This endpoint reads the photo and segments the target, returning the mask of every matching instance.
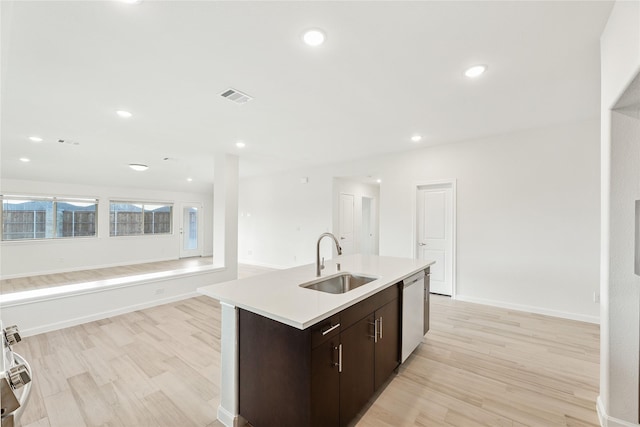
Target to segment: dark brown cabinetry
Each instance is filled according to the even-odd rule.
[[[340,375],[340,426],[345,426],[360,410],[374,393],[374,370],[375,362],[373,332],[373,313],[372,313],[341,333],[342,355],[342,371]],[[315,397],[320,390],[312,389]]]
[[[340,418],[340,374],[337,367],[339,354],[339,335],[335,339],[331,339],[323,344],[311,350],[311,383],[312,387],[316,392],[313,394],[311,402],[311,415],[312,425],[317,426],[338,426]]]
[[[395,301],[391,301],[375,312],[375,318],[378,323],[377,328],[378,337],[375,349],[375,390],[380,388],[397,367],[399,358],[397,344],[399,341],[399,304]]]
[[[239,326],[239,403],[240,415],[256,427],[316,426],[320,427],[345,426],[351,421],[398,366],[400,357],[399,286],[394,285],[305,330],[300,330],[240,309]]]

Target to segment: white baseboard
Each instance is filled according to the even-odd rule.
[[[237,264],[242,264],[254,266],[258,267],[262,267],[276,269],[280,269],[278,270],[290,268],[293,266],[285,266],[267,263],[257,262],[253,260],[239,259]]]
[[[244,426],[246,423],[244,419],[238,415],[233,414],[220,405],[219,404],[217,412],[217,418],[221,423],[227,427],[237,427]]]
[[[22,336],[26,337],[61,329],[79,325],[85,323],[103,319],[139,310],[186,299],[202,295],[197,292],[189,292],[189,293],[177,295],[161,299],[155,299],[151,301],[143,303],[122,307],[116,309],[93,314],[89,316],[84,316],[44,325],[33,328],[20,331]]]
[[[562,318],[590,323],[599,324],[600,322],[599,316],[593,316],[575,313],[553,310],[540,307],[517,304],[494,300],[473,297],[457,294],[454,299],[462,301],[492,306],[526,312],[545,315]]]
[[[596,404],[597,413],[601,427],[639,427],[640,424],[636,423],[629,422],[613,417],[609,416],[606,412],[600,396],[598,396]]]

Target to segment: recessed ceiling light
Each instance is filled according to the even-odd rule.
[[[381,183],[383,181],[381,179],[377,179],[376,181],[377,183]]]
[[[411,137],[411,140],[414,142],[419,142],[422,138],[422,136],[416,134]]]
[[[194,180],[191,178],[187,178],[188,183],[189,182],[192,182]]]
[[[236,143],[236,147],[240,148],[244,148],[246,145],[243,141],[239,141],[237,142]]]
[[[42,138],[35,136],[30,136],[29,139],[34,142],[42,142],[43,140]]]
[[[119,116],[123,118],[128,118],[132,117],[132,113],[124,110],[117,110],[116,113]]]
[[[22,162],[30,162],[30,159],[25,157],[21,157],[19,160]]]
[[[315,47],[319,46],[323,44],[325,40],[325,33],[318,29],[310,29],[305,32],[303,36],[303,40],[306,44],[310,46]]]
[[[141,3],[142,0],[120,0],[121,2],[129,4],[136,4]]]
[[[148,168],[148,166],[143,164],[129,164],[129,167],[135,171],[146,171]]]
[[[485,65],[476,65],[469,68],[465,71],[465,76],[469,77],[470,78],[475,78],[481,75],[486,71],[488,67]]]

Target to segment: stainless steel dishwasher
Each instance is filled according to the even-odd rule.
[[[401,362],[403,363],[422,341],[425,326],[424,321],[429,318],[425,316],[425,272],[421,271],[403,280],[402,309],[402,331]]]
[[[430,301],[430,268],[425,269],[424,290],[424,314],[423,333],[425,336],[429,329],[430,323],[429,321],[430,311],[429,305]]]

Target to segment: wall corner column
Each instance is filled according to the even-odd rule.
[[[233,271],[233,276],[237,278],[238,242],[238,204],[239,182],[239,164],[237,156],[223,153],[216,153],[214,160],[213,224],[214,242],[213,248],[214,256],[214,265],[223,266],[229,271]]]

